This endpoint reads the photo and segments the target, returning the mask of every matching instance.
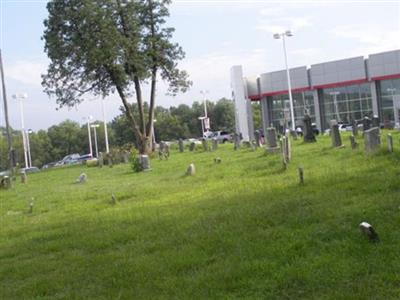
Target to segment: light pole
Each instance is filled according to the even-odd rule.
[[[89,116],[83,119],[87,120],[88,137],[89,143],[89,153],[91,158],[93,158],[92,144],[91,137],[90,122],[93,117],[91,116]]]
[[[25,168],[29,168],[29,166],[27,154],[27,146],[25,130],[24,122],[23,103],[23,99],[27,99],[27,94],[25,93],[17,93],[12,96],[14,99],[19,100],[20,104],[20,109],[21,125],[21,129],[23,145],[24,157],[25,164]]]
[[[31,129],[27,129],[29,130],[25,131],[27,144],[27,148],[28,158],[29,166],[31,169],[32,165],[31,153],[30,146],[30,139],[29,135],[33,132]]]
[[[288,90],[290,106],[290,109],[292,130],[295,131],[295,124],[294,111],[292,93],[291,87],[290,72],[289,73],[287,54],[286,50],[285,37],[289,37],[293,36],[292,31],[288,30],[282,33],[277,33],[273,35],[274,39],[282,39],[283,43],[283,49],[285,61],[286,72],[287,76]]]
[[[109,146],[108,137],[107,124],[105,112],[104,103],[104,99],[103,97],[101,101],[102,104],[102,108],[103,120],[105,136],[106,153],[109,153]]]
[[[92,128],[94,129],[95,147],[96,154],[96,158],[98,158],[98,148],[97,137],[97,133],[96,128],[97,128],[101,125],[97,124],[92,124],[91,127]]]
[[[204,113],[204,118],[202,120],[203,135],[204,137],[204,132],[206,132],[208,131],[210,127],[210,122],[206,119],[208,119],[207,111],[206,96],[209,92],[208,90],[202,90],[199,92],[203,95]]]
[[[341,122],[339,113],[337,101],[337,96],[341,93],[337,91],[334,92],[330,92],[329,95],[332,96],[333,96],[334,105],[335,109],[335,113],[337,121],[340,122]]]

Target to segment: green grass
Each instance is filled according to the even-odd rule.
[[[17,182],[11,190],[1,191],[0,270],[0,299],[225,299],[236,298],[259,299],[398,299],[400,295],[400,157],[399,134],[393,131],[395,154],[385,152],[386,136],[382,136],[382,150],[371,156],[364,155],[363,142],[359,137],[360,149],[352,150],[347,136],[341,136],[347,147],[332,150],[329,137],[320,137],[315,144],[304,144],[300,141],[293,141],[293,157],[288,169],[283,171],[279,155],[265,155],[261,149],[254,152],[244,148],[234,152],[232,144],[222,145],[216,153],[186,152],[182,154],[174,150],[169,161],[151,160],[152,171],[133,175],[129,165],[119,165],[112,168],[87,168],[79,166],[29,175],[26,186]],[[363,221],[370,222],[380,235],[381,243],[370,243],[359,231],[358,224]],[[192,177],[183,176],[191,161],[196,165],[196,175]],[[73,183],[82,171],[88,175],[88,182],[81,185]],[[297,169],[300,165],[304,169],[305,185],[299,185]],[[28,204],[34,197],[34,212],[28,215]],[[222,164],[214,164],[213,159],[218,156],[222,158]],[[112,193],[119,200],[115,206],[111,202]]]

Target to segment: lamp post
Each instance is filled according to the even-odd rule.
[[[102,105],[102,110],[103,120],[105,136],[106,153],[109,153],[109,146],[108,137],[107,124],[105,111],[104,104],[104,99],[103,97],[101,101]]]
[[[93,120],[93,117],[91,116],[89,116],[83,119],[87,121],[88,136],[89,144],[89,153],[91,158],[93,158],[92,144],[91,137],[90,122],[92,118]]]
[[[92,128],[94,129],[95,147],[96,154],[96,158],[98,158],[98,148],[97,137],[97,133],[96,128],[97,128],[101,125],[97,124],[92,124],[91,127]]]
[[[206,98],[206,94],[210,93],[209,92],[208,90],[202,90],[199,92],[203,95],[204,113],[204,118],[201,119],[202,123],[203,137],[204,135],[204,133],[208,131],[210,127],[210,123],[208,120],[207,109]]]
[[[30,136],[29,136],[33,131],[30,129],[29,129],[25,132],[26,134],[27,148],[28,158],[29,166],[31,169],[32,165],[31,153],[30,146]]]
[[[28,158],[27,153],[27,146],[25,128],[24,122],[23,103],[23,99],[27,99],[27,94],[25,93],[17,93],[12,96],[14,99],[19,100],[20,104],[20,109],[21,125],[21,129],[23,145],[24,157],[25,164],[25,168],[29,168]]]
[[[336,118],[338,122],[341,122],[339,113],[337,101],[337,96],[341,93],[337,91],[334,92],[330,92],[329,95],[333,97]]]
[[[282,33],[277,33],[273,35],[274,39],[282,39],[283,43],[283,49],[285,61],[286,72],[287,76],[288,90],[290,106],[291,122],[291,128],[294,132],[295,130],[295,124],[294,111],[292,93],[291,88],[290,71],[289,73],[287,54],[286,50],[285,37],[289,37],[293,36],[292,31],[288,30]]]

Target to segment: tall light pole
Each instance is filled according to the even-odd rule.
[[[31,129],[27,129],[29,130],[25,131],[27,144],[27,148],[28,158],[29,166],[31,169],[32,165],[31,153],[30,146],[30,136],[29,136],[33,131]]]
[[[89,116],[83,119],[87,120],[88,137],[89,143],[89,153],[91,158],[93,158],[93,153],[92,146],[91,135],[90,122],[92,118],[93,120],[93,117],[91,116]]]
[[[98,148],[97,137],[97,133],[96,128],[97,128],[101,125],[97,124],[92,124],[91,127],[92,128],[94,129],[94,134],[95,144],[96,158],[98,158]]]
[[[273,35],[274,39],[282,39],[283,43],[283,49],[285,61],[286,72],[287,76],[288,90],[290,106],[291,122],[291,128],[294,132],[295,130],[295,124],[294,111],[292,93],[291,87],[290,72],[289,73],[287,54],[286,50],[285,37],[289,37],[293,36],[292,31],[288,30],[282,33],[277,33]]]
[[[337,101],[337,96],[341,93],[337,91],[333,92],[330,92],[329,95],[333,97],[336,118],[338,122],[341,122]]]
[[[29,166],[27,154],[27,146],[25,128],[24,121],[23,104],[23,100],[27,98],[27,94],[25,93],[17,93],[12,96],[14,99],[19,100],[20,104],[20,109],[21,125],[21,129],[23,145],[24,156],[25,164],[25,168],[29,168]]]
[[[106,153],[109,153],[109,146],[108,137],[107,124],[105,111],[104,104],[104,99],[103,97],[101,101],[102,105],[102,108],[103,120],[105,136]]]

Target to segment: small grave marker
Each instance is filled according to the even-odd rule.
[[[353,150],[358,148],[358,143],[356,141],[354,136],[352,135],[350,136],[349,137],[351,143],[351,147]]]
[[[304,173],[303,168],[299,167],[298,169],[299,177],[299,182],[302,186],[304,183]]]
[[[363,223],[360,223],[359,227],[362,233],[366,235],[369,239],[370,241],[377,242],[379,241],[379,237],[377,233],[374,229],[370,224],[366,222],[361,222]]]
[[[180,153],[183,153],[184,151],[184,144],[182,139],[180,138],[178,142],[179,149]]]
[[[195,167],[194,163],[191,163],[188,167],[186,173],[186,175],[191,176],[195,175]]]
[[[214,160],[215,163],[221,163],[222,161],[220,157],[216,157]]]
[[[387,144],[388,150],[390,153],[393,152],[393,138],[391,134],[389,133],[387,136]]]
[[[77,180],[76,179],[76,183],[85,183],[87,180],[87,175],[85,173],[81,173]]]

